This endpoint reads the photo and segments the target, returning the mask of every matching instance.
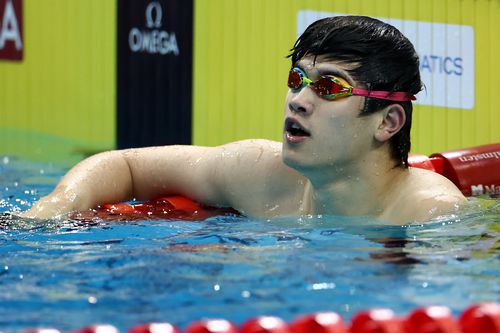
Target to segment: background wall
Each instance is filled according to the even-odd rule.
[[[429,153],[500,141],[500,106],[495,94],[500,89],[499,72],[500,45],[497,41],[500,27],[500,0],[422,0],[416,1],[394,0],[353,0],[349,1],[313,0],[194,0],[193,103],[192,140],[194,144],[215,145],[238,139],[257,137],[281,140],[282,118],[289,60],[285,58],[297,35],[297,13],[301,10],[311,10],[473,26],[474,31],[475,71],[475,103],[473,109],[460,109],[421,105],[415,107],[412,152]],[[24,0],[24,59],[20,62],[0,60],[0,154],[24,155],[36,159],[54,160],[67,158],[68,154],[81,156],[97,151],[116,147],[116,72],[117,0]]]
[[[20,62],[0,60],[0,154],[12,154],[28,156],[37,159],[53,160],[64,159],[69,155],[80,155],[114,147],[115,133],[115,64],[116,28],[115,1],[89,0],[24,0],[24,59]]]

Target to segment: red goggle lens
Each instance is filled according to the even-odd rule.
[[[301,73],[294,69],[292,69],[291,71],[290,69],[288,80],[288,87],[291,89],[298,89],[302,87],[303,83],[303,77]]]

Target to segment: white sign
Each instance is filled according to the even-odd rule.
[[[376,18],[397,27],[413,44],[420,58],[420,66],[421,78],[425,86],[424,90],[417,95],[417,104],[466,109],[473,109],[475,96],[474,45],[474,31],[471,26],[437,23],[385,18]],[[298,36],[302,33],[310,24],[319,19],[333,16],[346,15],[337,13],[313,11],[298,11],[297,22]]]

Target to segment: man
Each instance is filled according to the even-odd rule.
[[[413,96],[421,90],[418,59],[412,44],[394,27],[369,17],[347,16],[323,19],[312,24],[297,41],[291,53],[292,66],[288,81],[289,91],[286,98],[283,143],[264,140],[251,140],[236,142],[217,147],[176,146],[156,147],[107,152],[88,158],[70,170],[53,192],[36,203],[24,216],[29,217],[47,218],[78,210],[85,210],[103,203],[124,201],[132,198],[145,199],[174,194],[184,195],[204,204],[232,207],[249,216],[266,217],[293,215],[318,214],[370,216],[386,221],[401,223],[426,220],[454,211],[466,199],[451,182],[438,174],[408,167],[407,158],[410,147],[410,134]]]

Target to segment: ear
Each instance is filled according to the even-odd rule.
[[[405,111],[401,105],[397,104],[392,104],[381,110],[383,116],[377,129],[375,133],[375,137],[379,142],[383,142],[387,141],[394,135],[404,126],[406,119]]]

